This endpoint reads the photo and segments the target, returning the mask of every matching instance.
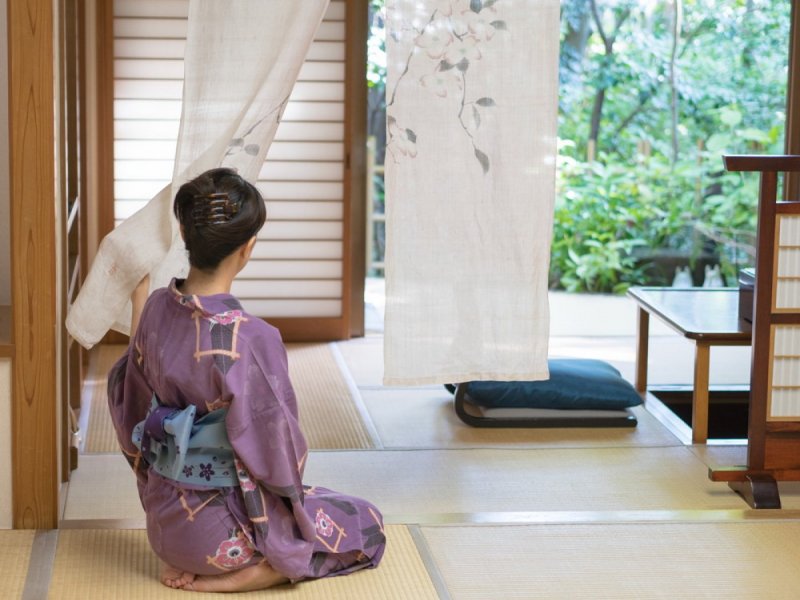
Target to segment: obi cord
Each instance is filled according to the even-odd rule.
[[[225,420],[227,409],[217,409],[196,420],[196,409],[193,404],[181,409],[163,406],[154,393],[146,418],[134,426],[132,433],[132,441],[141,452],[143,458],[158,474],[178,482],[209,487],[230,487],[239,485],[234,462],[234,453],[227,435]]]

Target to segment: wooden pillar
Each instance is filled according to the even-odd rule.
[[[785,155],[800,155],[800,0],[792,0],[788,69],[786,126],[785,131]],[[800,173],[785,173],[785,182],[784,199],[800,200]]]
[[[58,487],[57,374],[56,271],[57,267],[54,132],[54,9],[52,0],[8,0],[10,194],[12,313],[15,348],[12,389],[13,522],[15,528],[56,528],[58,523]]]
[[[114,229],[114,156],[113,139],[114,120],[113,105],[114,67],[113,0],[95,0],[94,42],[96,46],[94,57],[96,106],[96,115],[93,120],[96,137],[92,142],[96,150],[93,156],[97,189],[97,195],[93,205],[98,212],[97,216],[98,222],[97,243]]]
[[[349,312],[349,335],[354,337],[365,335],[364,305],[365,263],[364,257],[367,251],[366,233],[365,228],[367,207],[366,202],[366,185],[371,185],[366,178],[367,85],[364,71],[367,59],[366,50],[368,31],[368,4],[366,0],[351,0],[346,3],[346,118],[346,146],[347,158],[345,166],[345,217],[349,235],[345,235],[345,243],[349,242],[348,257],[344,266],[351,272],[342,281],[350,287],[343,297],[343,312]]]

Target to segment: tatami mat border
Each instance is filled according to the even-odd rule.
[[[427,514],[384,514],[384,522],[391,525],[426,526],[516,525],[551,524],[555,525],[597,523],[701,523],[759,521],[778,521],[793,522],[800,521],[800,510],[756,510],[744,508],[740,510],[715,510],[635,511],[562,511],[516,512],[449,513]],[[95,520],[63,520],[60,525],[62,529],[145,529],[145,521],[134,519],[97,519]]]
[[[430,549],[418,525],[409,525],[407,528],[419,555],[440,600],[451,600],[451,596],[444,580],[436,564]]]
[[[376,427],[368,410],[362,399],[359,388],[354,380],[347,364],[336,342],[329,342],[328,348],[334,361],[339,368],[341,377],[350,391],[353,403],[362,421],[362,423],[368,434],[372,438],[373,448],[367,449],[383,449],[383,445]]]
[[[22,595],[20,600],[40,600],[47,597],[50,582],[52,575],[58,540],[58,530],[42,530],[36,532],[31,550],[31,556],[28,566],[28,570]]]

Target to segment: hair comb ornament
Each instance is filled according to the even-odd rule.
[[[194,196],[195,201],[192,212],[192,216],[196,226],[215,225],[222,224],[230,221],[239,212],[239,204],[232,201],[227,193],[221,192]]]

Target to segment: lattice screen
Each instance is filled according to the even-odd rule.
[[[776,312],[787,309],[794,311],[800,308],[800,216],[778,216],[777,274],[776,278],[775,305]]]
[[[794,420],[800,418],[800,327],[794,326],[774,326],[772,331],[773,339],[772,372],[769,415],[771,419],[781,419],[790,418]]]
[[[769,420],[800,419],[800,327],[777,325],[772,327],[771,385],[769,407]],[[796,312],[800,307],[800,216],[777,215],[776,253],[776,269],[774,303],[775,312]]]
[[[246,269],[241,273],[232,290],[254,314],[273,317],[338,317],[342,312],[345,101],[345,1],[332,1],[308,54],[257,183],[268,201],[268,223]],[[181,108],[184,50],[187,27],[188,0],[116,0],[114,4],[114,100],[115,218],[117,223],[134,213],[171,180]]]

